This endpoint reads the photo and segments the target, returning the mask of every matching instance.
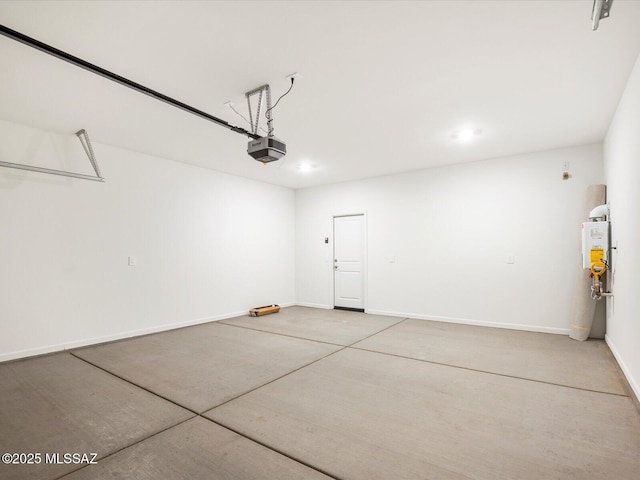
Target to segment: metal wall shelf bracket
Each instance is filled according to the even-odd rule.
[[[39,167],[30,165],[20,164],[10,162],[0,161],[0,166],[3,167],[30,171],[82,179],[95,181],[104,182],[104,178],[102,176],[86,130],[82,129],[75,133],[83,147],[96,174],[96,176],[88,175],[78,173]]]

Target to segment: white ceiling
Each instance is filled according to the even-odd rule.
[[[0,118],[61,133],[87,129],[92,140],[288,187],[297,188],[601,141],[640,50],[640,2],[615,0],[610,18],[602,21],[597,31],[591,31],[591,0],[567,1],[473,1],[208,2],[164,1],[0,2],[0,23],[235,124],[248,128],[224,103],[230,100],[246,115],[244,92],[269,82],[275,99],[288,88],[287,75],[299,71],[304,77],[274,111],[275,135],[287,143],[288,153],[283,160],[264,166],[246,155],[247,138],[152,99],[0,35]],[[476,141],[461,145],[451,135],[464,124],[483,131]],[[307,160],[316,167],[304,174],[296,166]]]

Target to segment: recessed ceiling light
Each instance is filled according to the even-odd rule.
[[[302,172],[306,172],[304,173],[311,171],[316,166],[310,163],[302,163],[297,166],[297,168]]]
[[[472,128],[464,128],[455,132],[452,136],[455,139],[461,142],[467,142],[471,140],[475,137],[481,134],[481,130]]]

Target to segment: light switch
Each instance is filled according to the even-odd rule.
[[[129,256],[128,259],[128,265],[131,266],[136,266],[137,264],[137,257],[135,256]]]
[[[507,258],[507,264],[514,264],[515,262],[515,256],[513,255],[508,255]]]

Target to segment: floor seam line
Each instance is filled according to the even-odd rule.
[[[200,415],[196,414],[195,415],[179,422],[177,424],[169,426],[163,429],[148,436],[116,450],[101,458],[97,459],[98,463],[107,459],[126,449],[130,448],[156,436],[178,426],[199,416]],[[88,463],[80,468],[64,474],[52,480],[58,480],[62,479],[67,476],[73,474],[90,466]]]
[[[350,348],[357,344],[383,332],[404,322],[410,319],[408,318],[402,318],[402,319],[395,323],[386,327],[381,330],[371,334],[350,344],[346,346],[346,348]],[[356,348],[358,347],[353,347]]]
[[[402,318],[397,322],[371,334],[359,339],[352,343],[348,344],[343,344],[330,342],[292,335],[278,332],[274,332],[243,325],[237,325],[228,323],[224,320],[217,321],[216,323],[238,328],[242,328],[258,332],[284,336],[286,337],[315,342],[334,346],[345,347],[349,347],[367,339],[403,322],[411,319],[407,317],[406,318]]]
[[[257,332],[265,333],[283,336],[291,338],[309,341],[335,346],[346,347],[346,345],[342,344],[335,343],[301,337],[277,332],[273,332],[265,330],[262,330],[246,326],[229,324],[222,321],[216,322],[228,326],[237,328],[241,328]]]
[[[385,352],[383,352],[359,347],[349,346],[347,348],[385,355],[437,365],[443,366],[492,375],[549,385],[567,388],[582,391],[602,394],[625,398],[629,398],[629,396],[625,394],[621,394],[572,386],[535,379],[521,377],[478,369],[429,360],[422,359]]]
[[[204,411],[201,413],[205,413],[215,409],[244,396],[273,383],[286,377],[301,370],[335,354],[348,348],[347,346],[341,346],[343,347],[333,352],[331,352],[307,364],[301,366],[284,374],[265,383],[250,389],[238,395]]]
[[[75,358],[84,362],[108,374],[142,390],[147,392],[157,397],[183,409],[188,411],[198,416],[199,412],[190,408],[180,404],[175,401],[165,397],[143,386],[139,385],[134,382],[104,368],[88,360],[81,357],[70,351],[69,350],[69,354]]]
[[[409,318],[404,318],[399,321],[383,329],[346,346],[342,345],[330,344],[332,345],[342,347],[337,350],[329,353],[309,363],[299,367],[265,383],[240,394],[213,407],[204,412],[213,410],[252,392],[271,384],[318,362],[347,349],[356,344],[372,336],[382,332],[407,320]],[[243,329],[248,327],[239,327]]]
[[[290,460],[305,466],[311,469],[335,480],[344,480],[341,478],[329,473],[302,460],[296,458],[265,443],[261,441],[251,437],[220,422],[204,416],[199,415],[204,419],[230,431],[269,450],[279,454]]]

